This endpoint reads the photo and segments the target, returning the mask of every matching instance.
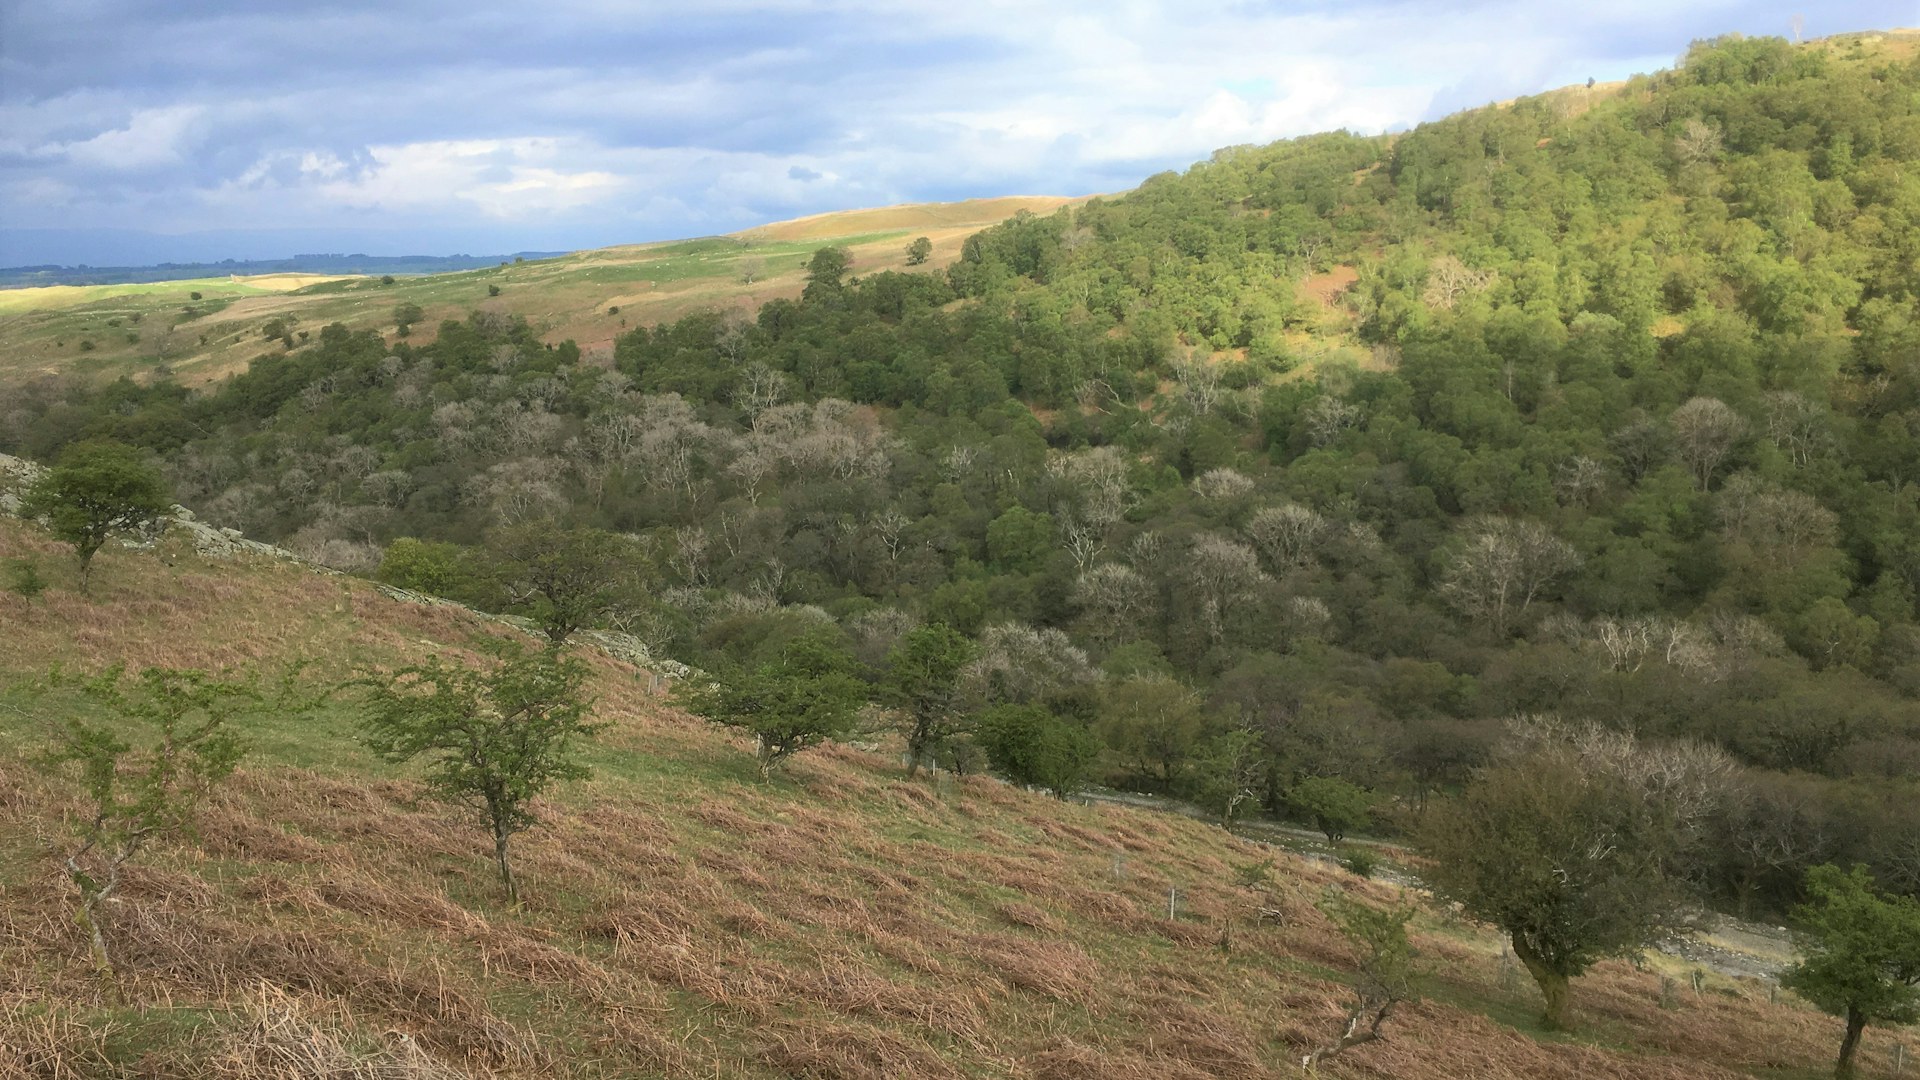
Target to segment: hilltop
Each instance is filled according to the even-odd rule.
[[[592,758],[598,776],[540,808],[547,824],[522,838],[526,908],[503,910],[478,832],[351,739],[352,708],[250,728],[247,764],[203,816],[197,837],[144,859],[112,918],[129,974],[130,1005],[114,1005],[90,976],[55,863],[77,788],[30,763],[47,727],[74,704],[34,685],[52,663],[90,671],[108,664],[279,668],[301,657],[319,679],[433,655],[462,658],[498,627],[452,608],[398,602],[365,583],[271,558],[209,559],[166,539],[150,552],[104,552],[92,603],[67,592],[63,574],[38,602],[0,593],[9,638],[0,683],[0,1076],[268,1077],[357,1060],[361,1076],[590,1076],[1139,1078],[1279,1076],[1336,1031],[1353,955],[1313,905],[1328,887],[1382,905],[1398,890],[1174,815],[1061,802],[984,777],[907,782],[891,755],[842,746],[804,759],[773,784],[757,783],[747,748],[666,706],[631,666],[588,651],[599,715],[612,723]],[[1609,964],[1582,983],[1583,1035],[1548,1039],[1534,1028],[1524,983],[1489,932],[1430,910],[1416,923],[1426,999],[1391,1022],[1388,1041],[1326,1063],[1329,1076],[1520,1078],[1810,1076],[1828,1059],[1838,1023],[1744,981],[1709,976],[1703,993],[1662,989],[1690,969]],[[34,528],[0,518],[0,558],[58,553]],[[1249,885],[1243,869],[1272,860],[1270,881]]]
[[[0,379],[55,373],[102,377],[126,374],[147,380],[161,372],[194,386],[243,370],[255,357],[279,348],[260,331],[277,319],[300,341],[330,323],[394,335],[393,311],[401,304],[416,304],[424,311],[409,341],[426,344],[441,321],[484,311],[527,319],[546,342],[576,341],[589,352],[610,350],[614,338],[628,328],[672,320],[707,307],[751,311],[767,300],[798,296],[805,259],[825,243],[849,247],[859,273],[906,268],[908,241],[926,235],[935,247],[923,270],[936,271],[956,259],[963,237],[1021,212],[1048,212],[1083,200],[1054,197],[1006,197],[828,213],[763,226],[728,236],[593,249],[551,258],[522,259],[468,270],[411,276],[304,273],[247,274],[114,285],[59,285],[0,290]]]

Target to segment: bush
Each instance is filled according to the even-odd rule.
[[[29,600],[37,598],[47,587],[48,583],[41,575],[36,561],[30,557],[22,557],[8,560],[8,590]]]
[[[1376,853],[1366,848],[1350,846],[1339,852],[1339,860],[1341,865],[1350,872],[1364,878],[1371,878],[1378,867],[1380,860]]]

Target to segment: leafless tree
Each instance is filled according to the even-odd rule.
[[[1421,298],[1428,306],[1449,311],[1465,296],[1479,291],[1491,284],[1495,275],[1492,270],[1476,271],[1451,254],[1445,254],[1432,261]]]
[[[1034,701],[1050,693],[1097,679],[1100,672],[1063,632],[1052,628],[1035,628],[1015,621],[992,625],[981,635],[979,656],[967,667],[966,680],[972,694],[984,700],[1023,703]]]
[[[1133,568],[1121,563],[1103,563],[1081,573],[1076,582],[1073,598],[1083,615],[1093,635],[1100,640],[1123,640],[1138,624],[1139,619],[1151,609],[1153,598],[1152,584]]]
[[[1291,503],[1284,503],[1277,506],[1266,507],[1255,513],[1242,530],[1271,567],[1281,573],[1312,565],[1316,546],[1329,529],[1326,519],[1309,508]]]
[[[1252,492],[1254,488],[1253,481],[1234,469],[1222,467],[1210,470],[1195,478],[1191,486],[1196,495],[1208,501],[1226,501],[1242,497]]]
[[[1301,418],[1311,444],[1317,448],[1329,446],[1346,430],[1358,423],[1360,412],[1337,394],[1323,393],[1303,410]]]
[[[1763,480],[1751,472],[1743,472],[1731,478],[1717,495],[1715,501],[1724,534],[1730,539],[1767,551],[1794,550],[1833,543],[1838,531],[1838,515],[1822,506],[1816,498],[1806,492],[1778,487]]]
[[[1786,453],[1795,466],[1804,468],[1833,445],[1833,439],[1826,410],[1793,391],[1777,391],[1766,395],[1768,439]]]
[[[1554,484],[1557,495],[1563,504],[1584,507],[1606,487],[1607,471],[1605,465],[1596,459],[1585,455],[1577,455],[1558,466],[1555,472]]]
[[[1219,367],[1203,356],[1190,354],[1174,364],[1174,374],[1183,398],[1196,415],[1207,416],[1219,401],[1222,391]]]
[[[1706,164],[1718,158],[1723,148],[1723,138],[1719,129],[1697,117],[1686,119],[1674,139],[1674,154],[1682,165],[1691,166]]]
[[[1669,418],[1675,448],[1693,473],[1699,490],[1707,490],[1715,473],[1731,454],[1734,447],[1747,430],[1747,423],[1734,409],[1717,399],[1706,397],[1695,397],[1677,408]]]
[[[1574,548],[1554,535],[1546,526],[1530,520],[1483,516],[1469,524],[1467,540],[1446,568],[1440,592],[1469,617],[1487,624],[1496,636],[1505,637],[1515,617],[1524,614],[1549,583],[1579,566],[1580,558]]]
[[[1208,533],[1197,536],[1189,549],[1182,575],[1193,591],[1198,602],[1197,614],[1210,639],[1217,642],[1222,639],[1231,614],[1244,606],[1269,579],[1260,568],[1257,554],[1249,547],[1217,534]]]

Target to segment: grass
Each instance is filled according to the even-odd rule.
[[[545,824],[516,841],[527,904],[504,909],[481,831],[449,807],[423,799],[408,770],[376,764],[354,745],[348,703],[308,719],[265,718],[251,726],[252,756],[202,814],[197,839],[162,847],[138,865],[111,923],[127,972],[123,1007],[90,976],[55,860],[79,805],[76,782],[32,765],[47,724],[74,706],[34,684],[49,665],[278,666],[300,655],[325,679],[434,652],[462,656],[495,627],[457,610],[397,603],[362,583],[276,562],[209,562],[181,549],[100,554],[93,602],[78,599],[55,544],[21,524],[0,520],[0,558],[36,553],[53,584],[38,602],[0,592],[9,647],[0,654],[0,1076],[179,1077],[565,1076],[1186,1078],[1280,1076],[1336,1027],[1353,954],[1312,905],[1328,886],[1387,903],[1398,891],[1171,814],[1057,802],[978,777],[908,783],[886,757],[839,746],[801,757],[785,776],[759,784],[746,746],[667,707],[630,668],[593,654],[593,690],[611,727],[591,757],[598,774],[541,805]],[[1327,1062],[1323,1073],[1351,1077],[1703,1077],[1816,1075],[1837,1043],[1838,1023],[1748,983],[1725,981],[1661,1010],[1658,974],[1609,963],[1575,985],[1583,1027],[1570,1038],[1537,1031],[1531,986],[1501,974],[1499,941],[1478,927],[1428,911],[1415,927],[1428,967],[1423,1000],[1392,1021],[1389,1040]],[[1273,882],[1257,890],[1236,886],[1234,868],[1273,856]],[[1870,1029],[1867,1054],[1883,1058],[1891,1037]],[[1176,918],[1166,917],[1167,889],[1181,890]]]
[[[525,317],[549,343],[574,339],[584,350],[609,351],[620,333],[708,308],[751,310],[770,299],[798,296],[810,253],[828,243],[850,247],[856,274],[906,268],[905,244],[915,235],[929,235],[936,247],[924,270],[937,271],[957,257],[964,237],[1022,209],[1048,209],[1064,199],[998,199],[844,212],[772,225],[737,235],[592,250],[561,257],[434,275],[396,277],[390,285],[373,276],[332,278],[288,274],[238,280],[219,278],[145,284],[0,290],[0,381],[42,375],[154,378],[164,373],[190,384],[205,383],[242,370],[256,357],[282,348],[261,335],[266,324],[280,318],[296,336],[336,322],[398,340],[391,312],[401,303],[418,304],[424,312],[407,341],[430,343],[440,322],[484,309]]]

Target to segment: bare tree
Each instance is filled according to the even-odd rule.
[[[1486,623],[1497,637],[1505,637],[1514,618],[1525,613],[1547,585],[1577,567],[1581,561],[1574,548],[1554,535],[1546,526],[1530,520],[1483,516],[1470,523],[1468,539],[1446,567],[1440,592],[1471,618]]]
[[[1222,392],[1219,368],[1204,357],[1190,354],[1174,364],[1174,374],[1184,399],[1195,413],[1201,416],[1207,416],[1218,402]]]
[[[1198,601],[1198,616],[1210,639],[1217,642],[1224,636],[1230,614],[1242,607],[1269,578],[1260,568],[1257,556],[1251,548],[1210,532],[1197,537],[1189,549],[1183,576],[1193,590]]]
[[[1607,471],[1605,465],[1596,459],[1585,455],[1577,455],[1562,464],[1555,470],[1554,483],[1556,493],[1563,504],[1584,507],[1606,487]]]
[[[1314,561],[1315,546],[1327,532],[1328,524],[1325,518],[1311,509],[1291,502],[1264,508],[1253,515],[1244,528],[1245,534],[1272,567],[1282,572],[1311,565]]]
[[[1719,129],[1698,118],[1690,118],[1682,124],[1680,132],[1674,138],[1674,156],[1684,165],[1690,166],[1710,163],[1720,155],[1723,147],[1723,138]]]
[[[1449,311],[1465,296],[1486,288],[1494,280],[1493,270],[1475,271],[1450,253],[1433,260],[1421,298],[1428,306]]]
[[[1707,490],[1715,473],[1731,454],[1734,447],[1747,430],[1746,421],[1732,408],[1719,400],[1708,397],[1695,397],[1677,408],[1668,420],[1677,452],[1693,472],[1698,490]]]
[[[1121,640],[1136,627],[1140,618],[1150,610],[1153,597],[1152,584],[1136,570],[1122,563],[1103,563],[1079,574],[1072,599],[1080,608],[1093,635],[1099,640]]]
[[[1793,391],[1777,391],[1766,395],[1768,439],[1787,454],[1796,467],[1804,468],[1822,453],[1831,448],[1833,441],[1826,410]]]
[[[991,702],[1030,703],[1059,690],[1096,680],[1100,672],[1061,630],[1035,627],[1013,621],[990,626],[981,636],[979,656],[968,666],[966,680],[972,694]]]
[[[1329,446],[1347,429],[1354,426],[1359,420],[1359,410],[1346,402],[1337,394],[1325,393],[1314,399],[1302,412],[1301,419],[1312,445],[1317,448]]]

